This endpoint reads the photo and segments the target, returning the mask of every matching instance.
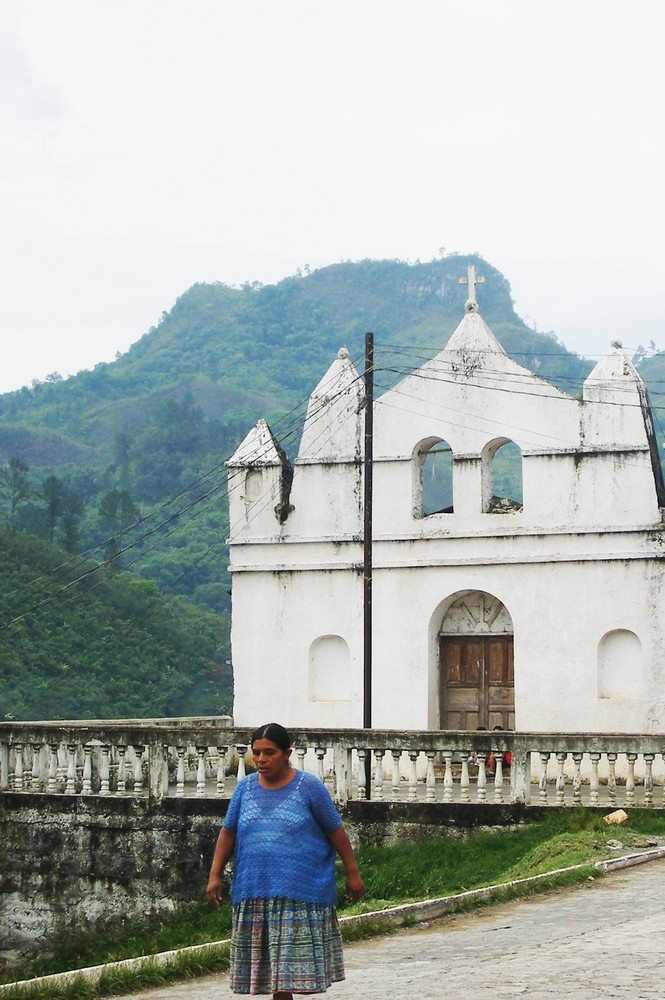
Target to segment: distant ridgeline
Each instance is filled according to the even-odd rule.
[[[543,334],[527,327],[514,311],[508,280],[478,256],[453,255],[426,263],[409,264],[399,261],[345,262],[265,286],[253,282],[236,289],[219,283],[193,285],[150,331],[117,360],[63,380],[57,372],[28,388],[0,395],[0,516],[14,535],[25,532],[98,562],[108,560],[109,568],[153,579],[161,592],[178,595],[218,615],[221,663],[228,658],[229,583],[225,542],[228,526],[224,462],[258,418],[265,416],[292,457],[296,452],[307,398],[342,345],[360,371],[365,331],[374,331],[377,394],[442,349],[463,313],[468,290],[460,282],[471,262],[485,282],[477,287],[478,307],[511,358],[575,396],[592,365],[564,347],[553,333]],[[658,419],[665,354],[642,360],[640,370],[650,386],[658,439],[662,439]],[[33,593],[15,580],[10,615],[26,612],[35,602]],[[145,715],[159,714],[146,706]]]

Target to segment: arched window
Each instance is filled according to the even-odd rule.
[[[415,517],[425,517],[435,514],[446,514],[453,513],[453,459],[451,447],[446,441],[439,438],[429,438],[419,443],[414,452],[414,482],[413,513]]]
[[[643,689],[642,652],[641,643],[637,635],[630,630],[618,629],[606,633],[600,641],[598,648],[598,698],[603,699],[632,699],[641,698]]]
[[[309,655],[309,700],[316,702],[342,702],[351,700],[351,670],[350,651],[347,643],[340,635],[326,635],[318,638],[311,644]]]
[[[523,510],[522,454],[518,444],[506,438],[498,438],[486,445],[482,455],[482,510],[486,513],[509,513]]]

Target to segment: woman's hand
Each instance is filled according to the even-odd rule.
[[[354,902],[360,899],[365,894],[365,888],[362,879],[357,871],[351,875],[347,874],[346,881],[346,897],[350,902]]]
[[[206,897],[209,904],[215,907],[219,907],[223,897],[221,877],[210,877],[209,879],[206,892]]]
[[[218,907],[223,899],[221,876],[227,863],[233,852],[235,841],[235,834],[222,826],[218,837],[211,866],[206,893],[206,897],[211,906]]]
[[[328,834],[328,838],[334,847],[344,865],[346,878],[346,897],[349,901],[354,902],[361,898],[366,891],[356,865],[353,848],[342,824],[336,830]]]

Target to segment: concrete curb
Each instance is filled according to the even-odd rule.
[[[463,908],[467,902],[501,895],[506,889],[534,884],[552,877],[587,868],[589,864],[580,864],[561,868],[537,875],[451,895],[351,916],[341,917],[339,921],[341,926],[359,926],[370,923],[398,927],[435,919]],[[92,983],[98,982],[103,974],[122,971],[134,971],[149,966],[166,966],[171,962],[182,957],[203,955],[212,950],[230,946],[230,939],[204,944],[52,975],[0,985],[0,995],[19,988],[27,989],[47,986],[62,987],[80,977]],[[665,858],[665,846],[597,862],[592,866],[606,874],[651,861]]]
[[[194,957],[225,946],[230,946],[230,939],[221,940],[154,954],[56,974],[0,985],[0,995],[18,988],[61,987],[79,978],[83,978],[92,983],[98,982],[103,974],[124,971],[135,971],[148,966],[165,966],[177,959],[188,956]]]

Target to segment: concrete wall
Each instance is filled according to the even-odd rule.
[[[160,804],[145,800],[8,794],[0,798],[0,964],[54,948],[61,934],[139,920],[172,909],[178,903],[202,900],[212,853],[226,803],[218,800],[166,800]]]
[[[227,805],[227,800],[171,799],[160,803],[126,799],[67,797],[8,793],[0,801],[0,966],[55,950],[62,935],[92,932],[109,926],[128,925],[172,910],[178,903],[202,902],[218,828]],[[456,805],[350,802],[343,812],[345,825],[355,844],[386,844],[409,838],[443,836],[481,824],[494,826],[512,823],[524,817],[524,807],[513,805],[473,807]],[[541,810],[530,808],[529,817],[537,817]]]

